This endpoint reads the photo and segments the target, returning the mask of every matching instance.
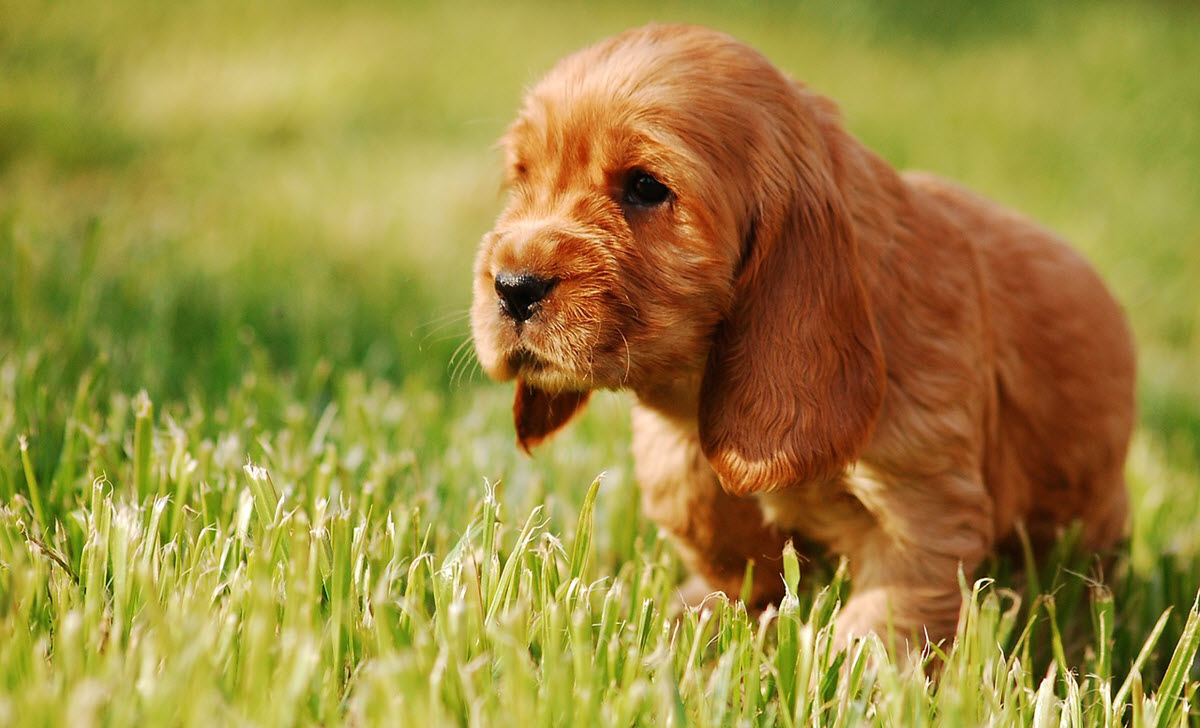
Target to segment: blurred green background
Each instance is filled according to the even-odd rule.
[[[1200,9],[1187,2],[880,2],[744,3],[240,2],[0,1],[0,393],[0,432],[32,434],[39,468],[50,472],[59,458],[55,447],[82,374],[89,371],[95,406],[105,408],[106,393],[147,390],[156,404],[213,408],[249,375],[292,378],[318,408],[322,390],[347,370],[430,394],[457,412],[483,397],[503,424],[503,391],[482,381],[465,342],[472,251],[501,205],[496,139],[517,107],[522,91],[564,54],[617,30],[650,21],[697,22],[723,29],[758,47],[783,68],[841,103],[848,128],[897,167],[933,169],[1023,211],[1070,238],[1098,267],[1129,311],[1139,341],[1142,430],[1175,467],[1190,474],[1200,456],[1200,69]],[[619,398],[588,415],[606,422],[624,418]],[[625,443],[597,442],[611,458],[625,458]],[[0,452],[12,464],[17,444],[7,437]]]

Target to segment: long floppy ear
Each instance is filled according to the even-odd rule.
[[[522,380],[518,380],[513,409],[514,419],[519,446],[528,454],[532,448],[566,424],[586,403],[590,396],[590,391],[553,393],[531,386]]]
[[[788,190],[787,199],[761,202],[746,239],[745,261],[735,283],[733,313],[718,327],[702,381],[699,420],[702,448],[726,491],[738,495],[766,492],[783,487],[834,478],[865,447],[882,404],[885,387],[884,362],[860,272],[856,240],[845,203],[828,173],[807,169],[795,176],[804,188]]]

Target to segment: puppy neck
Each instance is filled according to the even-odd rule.
[[[680,378],[649,383],[632,389],[640,405],[666,418],[680,422],[696,422],[698,418],[701,380],[701,373],[697,372]]]

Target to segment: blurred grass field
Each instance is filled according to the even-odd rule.
[[[557,4],[457,2],[0,2],[0,723],[54,724],[70,711],[111,722],[370,723],[400,716],[476,724],[569,722],[578,698],[592,721],[708,724],[875,720],[896,724],[1070,717],[1074,705],[1086,721],[1187,720],[1197,680],[1186,622],[1200,582],[1200,50],[1200,10],[1188,3],[773,3]],[[675,624],[664,615],[677,565],[640,513],[628,455],[627,401],[610,394],[532,461],[517,455],[508,414],[509,388],[482,381],[469,347],[466,320],[472,251],[501,205],[497,140],[525,88],[564,54],[612,32],[651,20],[699,22],[730,31],[841,104],[848,128],[897,167],[933,169],[1025,212],[1066,236],[1093,261],[1127,308],[1139,343],[1141,421],[1129,467],[1135,506],[1129,554],[1106,574],[1112,593],[1058,563],[1023,585],[1022,608],[1008,615],[1001,590],[985,594],[940,687],[858,656],[859,676],[819,649],[832,593],[806,577],[776,632],[728,606],[709,621],[694,614]],[[591,534],[578,517],[589,484],[602,471]],[[808,658],[810,689],[785,673]],[[519,708],[486,694],[492,676]],[[242,471],[247,459],[268,469],[270,482]],[[572,664],[565,684],[554,658]]]

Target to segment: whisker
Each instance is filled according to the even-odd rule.
[[[452,375],[451,382],[451,387],[457,389],[463,387],[473,379],[477,362],[470,358],[463,358]]]
[[[480,364],[474,355],[471,349],[467,348],[457,362],[454,375],[455,379],[455,385],[460,387],[469,382],[474,378],[475,373],[481,370]]]
[[[615,301],[617,305],[628,310],[630,317],[635,321],[640,321],[640,312],[638,308],[627,294],[623,293],[618,297],[616,297]]]
[[[478,360],[474,357],[467,357],[462,360],[462,363],[458,370],[458,379],[456,383],[452,382],[452,386],[457,387],[461,387],[473,383],[477,374],[482,373],[482,368]]]
[[[622,385],[626,385],[630,376],[631,366],[631,350],[628,342],[623,332],[618,327],[617,332],[621,337],[626,349],[625,366],[625,370],[622,379]]]
[[[451,375],[450,382],[452,386],[461,386],[463,375],[470,368],[472,363],[478,363],[472,355],[473,351],[470,347],[473,341],[472,337],[467,336],[455,349],[450,358],[448,365],[451,371]]]
[[[460,320],[469,316],[470,312],[470,306],[463,308],[458,308],[451,310],[445,311],[430,318],[426,323],[433,324],[439,324],[447,321]]]
[[[586,377],[589,384],[590,388],[594,388],[595,380],[595,351],[602,338],[603,328],[602,322],[598,321],[595,336],[591,338],[588,348],[587,363],[587,373]]]
[[[461,332],[451,332],[448,336],[444,334],[452,328],[458,328],[458,324],[468,320],[470,315],[470,309],[452,311],[435,317],[417,326],[413,334],[420,337],[420,344],[423,346],[429,343],[445,341],[457,336]]]

